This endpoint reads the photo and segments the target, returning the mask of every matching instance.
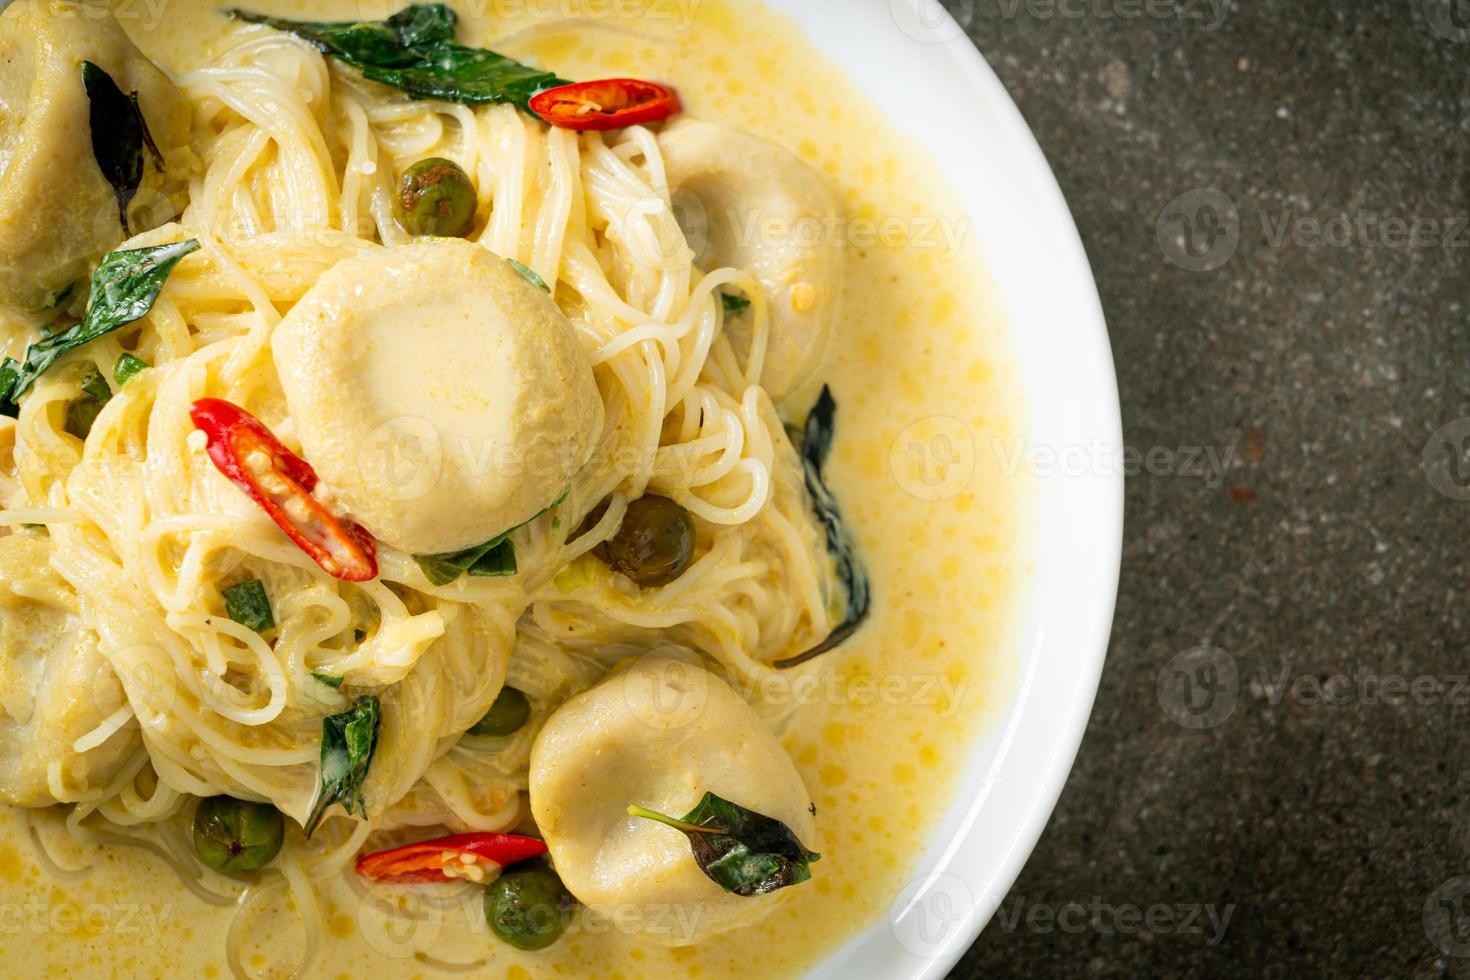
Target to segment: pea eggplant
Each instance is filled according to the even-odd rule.
[[[465,237],[470,231],[477,203],[475,188],[468,175],[454,162],[444,158],[430,157],[413,164],[402,174],[393,202],[394,217],[407,233],[418,236]]]
[[[673,500],[657,495],[647,495],[629,503],[618,531],[607,541],[598,546],[595,553],[613,570],[626,576],[641,587],[648,588],[666,585],[681,576],[693,562],[695,526],[689,511]]]
[[[545,949],[557,941],[566,929],[568,914],[575,905],[575,900],[552,868],[542,865],[513,870],[499,877],[487,887],[484,899],[485,914],[492,931],[505,942],[519,949],[530,951]]]
[[[502,737],[510,735],[522,728],[529,719],[531,709],[529,701],[524,693],[509,686],[502,688],[496,699],[485,715],[469,730],[468,734],[484,737]]]
[[[283,843],[284,825],[281,813],[269,804],[241,800],[228,796],[220,795],[201,800],[196,810],[193,825],[193,841],[196,854],[203,863],[214,870],[229,873],[254,871],[264,867],[277,855]]]

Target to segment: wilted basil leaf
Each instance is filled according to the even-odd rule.
[[[466,573],[482,577],[514,575],[518,571],[513,543],[504,534],[484,544],[456,553],[414,557],[432,585],[439,586],[450,584]]]
[[[810,863],[819,860],[820,855],[808,850],[784,823],[707,792],[695,807],[682,818],[675,818],[635,805],[627,807],[628,814],[662,823],[684,833],[689,840],[696,861],[705,875],[727,891],[746,897],[767,893],[808,880]]]
[[[727,318],[735,318],[740,316],[751,306],[751,302],[747,297],[721,292],[720,297],[722,302],[724,313]]]
[[[20,377],[20,364],[12,358],[7,357],[0,364],[0,414],[13,418],[18,417],[18,405],[9,397]]]
[[[259,579],[252,579],[221,590],[230,619],[258,633],[264,633],[276,626],[271,605],[263,584]]]
[[[806,487],[812,500],[817,519],[824,529],[828,551],[833,556],[837,575],[846,590],[847,610],[845,618],[821,643],[796,656],[775,662],[773,666],[778,669],[794,667],[811,660],[845,642],[864,622],[870,612],[870,593],[867,573],[856,553],[854,544],[841,515],[836,498],[825,483],[823,470],[835,432],[836,403],[828,387],[824,386],[805,423],[800,444]]]
[[[82,61],[82,75],[90,106],[91,139],[94,157],[103,175],[116,193],[119,216],[125,237],[131,235],[126,211],[141,184],[144,173],[144,147],[150,151],[158,167],[162,169],[163,161],[149,132],[136,93],[124,93],[106,71],[92,62]]]
[[[380,723],[380,706],[377,696],[366,696],[357,700],[347,712],[327,717],[323,722],[319,790],[304,828],[309,838],[331,805],[339,802],[347,813],[366,817],[362,788],[377,742]]]
[[[90,366],[84,375],[80,385],[82,391],[88,396],[103,404],[109,401],[114,393],[103,377],[100,371],[94,366]]]
[[[440,586],[450,584],[466,573],[473,577],[500,577],[516,575],[518,569],[514,546],[509,539],[510,535],[543,515],[563,502],[570,492],[569,486],[549,505],[529,520],[480,545],[459,552],[424,556],[415,556],[415,560],[433,585]]]
[[[433,98],[468,104],[510,103],[527,109],[530,97],[543,90],[569,83],[552,73],[535,69],[488,50],[455,45],[456,14],[444,4],[412,4],[383,22],[315,22],[287,20],[238,9],[227,10],[232,17],[296,34],[326,53],[360,69],[364,77],[399,89],[417,98]]]
[[[76,283],[72,282],[62,287],[48,297],[44,305],[45,309],[50,310],[58,308],[69,299],[76,287]]]
[[[113,375],[115,381],[119,387],[125,386],[131,379],[143,371],[148,369],[150,365],[141,359],[127,352],[121,355],[114,368]]]
[[[534,285],[546,292],[550,293],[551,289],[543,277],[527,266],[514,259],[506,258],[507,263],[521,275]]]
[[[149,312],[168,278],[180,260],[200,247],[196,240],[187,240],[183,242],[110,252],[104,257],[92,279],[87,311],[80,322],[29,345],[23,365],[8,357],[0,366],[0,392],[13,403],[59,358],[68,352],[137,320]]]
[[[113,392],[95,366],[89,366],[80,383],[82,395],[68,404],[64,424],[64,430],[80,439],[85,440],[104,406],[111,399]]]

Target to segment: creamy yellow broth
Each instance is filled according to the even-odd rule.
[[[645,2],[459,0],[461,41],[480,44],[514,35],[501,49],[577,79],[629,74],[673,82],[691,115],[722,119],[789,146],[828,175],[846,202],[849,263],[843,320],[826,375],[838,399],[838,434],[830,476],[869,565],[875,602],[868,627],[825,660],[830,679],[815,689],[762,692],[804,703],[783,739],[816,803],[821,857],[810,883],[791,889],[779,916],[691,948],[640,945],[598,922],[576,922],[558,944],[543,953],[520,953],[487,934],[478,902],[428,919],[405,919],[396,941],[386,937],[352,889],[333,881],[325,898],[325,933],[313,976],[443,976],[437,968],[403,951],[435,929],[433,956],[452,963],[478,963],[484,976],[765,976],[798,974],[886,912],[951,798],[965,757],[1011,694],[1015,650],[1014,617],[1026,582],[1027,488],[1021,476],[1002,472],[1003,447],[1024,432],[1020,392],[1006,337],[1005,319],[964,218],[927,153],[891,128],[787,18],[745,0],[649,0]],[[0,811],[0,942],[7,951],[6,974],[228,976],[223,949],[234,910],[204,905],[185,890],[162,862],[131,848],[89,854],[57,844],[62,856],[95,869],[76,880],[55,880],[39,864],[20,813]],[[119,20],[142,48],[171,74],[196,66],[220,51],[227,25],[210,4],[131,1],[118,5]],[[246,945],[248,967],[269,976],[300,946],[300,918],[281,907],[255,918]],[[259,1],[256,9],[313,20],[382,17],[398,8],[396,0]],[[576,21],[544,18],[578,10],[588,15]],[[45,815],[42,832],[61,816]]]

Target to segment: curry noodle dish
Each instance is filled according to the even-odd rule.
[[[239,9],[195,1],[13,0],[0,17],[0,801],[0,940],[30,975],[763,977],[799,974],[888,913],[952,796],[975,741],[1012,694],[1016,610],[1027,579],[1028,484],[1013,464],[1025,421],[1004,319],[965,216],[927,153],[880,117],[788,18],[747,0],[412,4],[382,0],[243,0]]]

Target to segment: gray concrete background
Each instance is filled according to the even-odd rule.
[[[1470,230],[1470,4],[1462,0],[1243,0],[1222,13],[1223,0],[946,0],[1020,106],[1057,174],[1093,263],[1116,355],[1128,446],[1155,453],[1153,466],[1128,481],[1121,593],[1105,675],[1080,756],[1053,819],[1001,912],[957,968],[955,977],[1332,976],[1470,976],[1470,708],[1470,622],[1464,614],[1470,487]],[[1195,447],[1231,461],[1223,473],[1179,472]]]

